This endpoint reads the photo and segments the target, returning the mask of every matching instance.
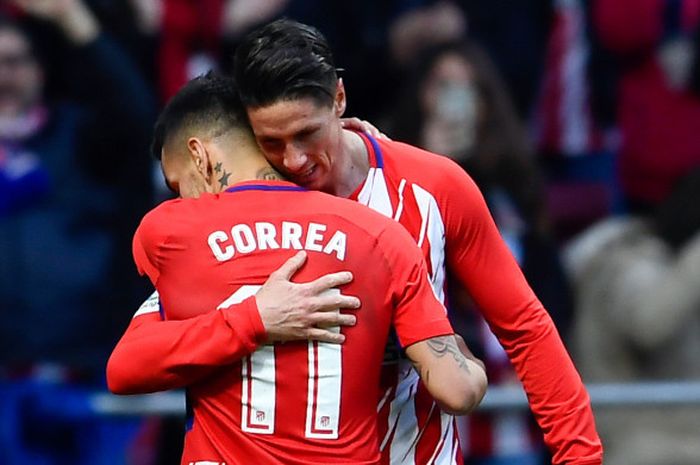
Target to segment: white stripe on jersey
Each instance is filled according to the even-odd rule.
[[[445,265],[444,249],[445,245],[445,228],[436,199],[430,192],[419,186],[402,179],[398,187],[397,196],[399,200],[395,210],[392,205],[383,169],[379,168],[370,168],[367,179],[358,196],[358,202],[398,221],[404,212],[404,196],[412,193],[418,206],[421,221],[418,245],[422,245],[427,240],[429,249],[431,286],[437,298],[444,303]],[[389,447],[391,465],[429,465],[415,463],[416,446],[422,439],[418,426],[415,401],[419,377],[408,360],[401,360],[395,398],[391,400],[387,432],[381,443],[381,451]],[[456,463],[457,443],[455,437],[454,416],[441,412],[441,434],[439,443],[429,445],[434,448],[430,462],[431,465],[452,465]],[[404,190],[408,184],[410,189]]]
[[[457,449],[457,445],[455,441],[455,433],[454,429],[455,425],[455,421],[453,416],[444,412],[440,412],[441,427],[442,435],[440,442],[433,455],[428,462],[429,465],[436,464],[446,464],[453,463],[454,457]]]
[[[377,412],[381,411],[384,405],[389,398],[393,391],[393,387],[389,387],[386,391],[379,403],[377,407]]]
[[[382,214],[390,218],[393,218],[393,210],[382,168],[370,168],[366,181],[362,189],[358,195],[358,200],[361,204],[365,205]]]
[[[437,202],[432,194],[414,183],[412,187],[420,212],[422,220],[421,230],[418,246],[421,247],[427,234],[430,250],[431,268],[430,272],[431,282],[435,294],[441,302],[445,302],[444,286],[445,280],[444,260],[445,238],[445,230]]]
[[[404,189],[406,185],[406,179],[402,179],[399,185],[398,191],[399,199],[399,203],[397,207],[396,212],[394,216],[394,220],[398,222],[400,220],[401,214],[403,211],[404,193]]]
[[[158,291],[155,291],[144,301],[134,315],[133,318],[145,314],[159,312],[160,308],[159,297]]]
[[[414,464],[416,447],[419,433],[417,426],[417,419],[415,409],[415,396],[419,379],[410,362],[406,360],[400,360],[399,383],[397,389],[397,394],[390,405],[389,426],[389,431],[395,430],[394,436],[390,445],[390,465],[409,464]]]

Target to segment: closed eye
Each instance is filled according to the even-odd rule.
[[[321,128],[319,127],[311,127],[300,131],[295,135],[295,139],[298,140],[303,140],[308,138],[314,135]]]
[[[264,139],[260,140],[261,147],[267,152],[272,152],[280,150],[283,148],[283,142],[278,139]]]

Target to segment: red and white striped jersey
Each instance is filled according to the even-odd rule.
[[[447,265],[469,292],[513,364],[530,400],[530,405],[545,435],[545,440],[553,454],[554,463],[602,463],[602,447],[596,431],[588,395],[563,345],[551,319],[526,282],[517,263],[501,238],[481,194],[469,176],[451,160],[396,141],[376,140],[363,134],[370,157],[370,169],[366,180],[351,197],[401,224],[411,235],[423,253],[435,293],[443,302],[445,297],[445,269]],[[461,461],[454,419],[439,410],[410,366],[404,361],[386,365],[382,378],[385,383],[378,408],[380,415],[379,433],[384,463],[414,465],[452,465]]]
[[[588,41],[586,37],[586,15],[583,3],[579,0],[555,0],[552,27],[547,49],[544,75],[535,113],[534,130],[536,142],[540,151],[572,157],[586,156],[602,149],[608,141],[603,141],[603,132],[594,119],[590,107],[590,88],[586,70],[590,53]]]
[[[252,297],[269,276],[297,249],[307,250],[310,258],[295,278],[305,283],[331,271],[351,270],[355,280],[343,288],[343,292],[362,299],[355,326],[341,329],[347,340],[341,345],[310,341],[263,345],[241,360],[220,367],[186,389],[194,417],[186,437],[182,463],[252,464],[377,463],[380,459],[376,428],[376,406],[381,364],[390,327],[394,327],[402,347],[425,339],[452,333],[444,308],[432,290],[423,258],[402,227],[355,203],[304,189],[282,181],[239,183],[222,194],[165,202],[145,216],[134,237],[134,255],[138,268],[149,276],[158,291],[165,320],[186,320],[202,313],[202,309],[225,309]],[[177,346],[172,351],[183,352],[188,348]]]

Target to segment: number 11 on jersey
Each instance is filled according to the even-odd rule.
[[[342,369],[342,345],[313,341],[308,341],[308,374],[305,437],[317,439],[338,439]],[[241,427],[243,431],[254,434],[275,434],[276,384],[276,369],[274,345],[267,345],[259,348],[249,356],[243,359],[241,365],[242,396],[241,401]],[[219,309],[238,303],[255,294],[261,285],[244,285],[218,306]],[[330,331],[341,331],[337,326]]]

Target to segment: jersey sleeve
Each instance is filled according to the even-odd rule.
[[[145,216],[134,235],[132,243],[132,250],[133,256],[138,272],[142,275],[147,275],[155,287],[160,275],[157,264],[157,257],[158,251],[164,241],[160,236],[157,225],[157,210],[154,210]]]
[[[420,251],[416,246],[409,234],[398,223],[391,223],[389,227],[383,231],[379,237],[379,242],[391,271],[391,297],[394,308],[393,323],[400,343],[404,348],[417,342],[435,337],[454,333],[447,317],[445,308],[436,296],[432,288],[425,263]]]
[[[502,239],[480,192],[470,177],[454,164],[454,169],[448,169],[444,183],[450,187],[438,202],[445,218],[446,250],[449,267],[467,289],[492,330],[507,353],[526,391],[531,408],[544,434],[545,442],[553,453],[553,464],[602,464],[602,447],[596,428],[588,394],[570,358],[550,317],[527,283],[517,263]]]
[[[220,366],[232,363],[253,352],[266,339],[266,333],[253,296],[226,309],[214,310],[194,318],[176,321],[163,321],[159,312],[158,294],[154,293],[138,310],[127,329],[110,356],[107,366],[107,381],[109,389],[115,394],[130,394],[147,393],[183,387],[196,382]]]

